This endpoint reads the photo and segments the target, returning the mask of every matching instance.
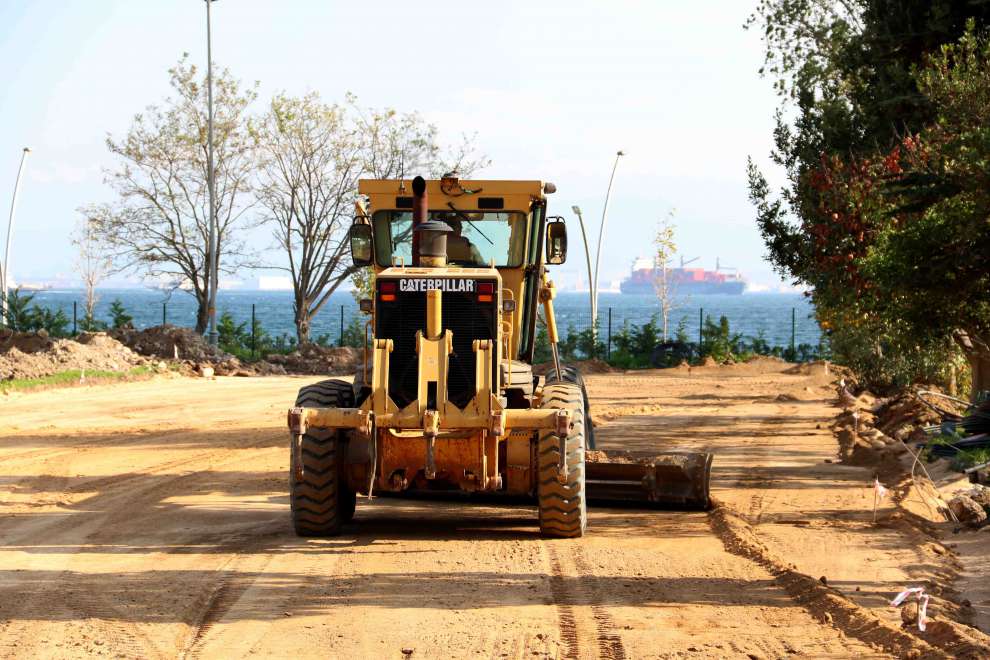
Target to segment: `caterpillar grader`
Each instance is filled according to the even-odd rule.
[[[580,537],[585,533],[589,499],[701,508],[708,507],[711,454],[669,453],[587,452],[595,448],[588,395],[580,372],[560,363],[553,303],[556,291],[545,266],[564,263],[568,247],[564,219],[547,215],[547,195],[556,191],[553,183],[537,181],[460,180],[453,173],[438,180],[361,180],[349,240],[353,264],[374,269],[373,299],[361,301],[361,310],[370,315],[364,362],[352,382],[334,379],[302,387],[288,415],[291,443],[290,470],[291,516],[297,535],[332,536],[354,517],[357,494],[450,491],[531,497],[536,499],[540,532],[547,537]],[[540,311],[553,358],[546,377],[535,376],[532,365]]]

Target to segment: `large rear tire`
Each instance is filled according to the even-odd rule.
[[[585,488],[585,443],[584,402],[580,386],[570,382],[557,382],[544,386],[542,408],[561,408],[572,410],[572,421],[570,433],[563,443],[567,467],[567,479],[562,483],[558,478],[560,455],[560,438],[554,434],[547,434],[540,439],[538,447],[539,480],[537,489],[539,521],[541,534],[546,537],[571,538],[583,536],[587,525],[587,514]]]
[[[323,440],[308,434],[302,437],[301,446],[297,446],[297,440],[293,437],[290,449],[290,505],[293,525],[298,536],[333,536],[339,534],[341,526],[353,518],[357,496],[348,486],[344,469],[346,446],[341,430],[335,430]],[[303,387],[299,391],[295,406],[300,407],[326,408],[337,407],[353,407],[354,395],[351,384],[337,379],[331,379]]]

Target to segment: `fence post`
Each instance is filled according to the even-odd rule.
[[[608,338],[606,352],[606,361],[610,360],[611,337],[612,335],[612,308],[608,306]]]
[[[255,303],[252,303],[251,320],[251,354],[252,358],[255,357],[256,349],[256,322]]]
[[[77,302],[73,300],[73,336],[78,335],[77,328]]]
[[[796,360],[796,348],[795,344],[796,334],[796,308],[792,308],[792,324],[791,341],[790,343],[792,359]]]
[[[167,323],[167,303],[163,301],[162,308],[162,326],[165,326]]]
[[[701,355],[703,344],[703,308],[699,308],[699,340],[698,345],[699,359]]]
[[[343,348],[344,342],[344,305],[340,305],[340,329],[339,346]]]

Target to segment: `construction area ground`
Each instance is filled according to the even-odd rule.
[[[988,529],[959,531],[925,512],[929,507],[909,478],[886,465],[879,477],[890,489],[873,521],[874,468],[844,464],[832,424],[838,415],[834,377],[821,365],[799,367],[764,359],[749,364],[588,375],[587,380],[599,447],[613,449],[693,448],[714,452],[714,510],[690,512],[591,507],[588,535],[578,540],[540,539],[532,503],[360,497],[354,522],[336,539],[301,539],[293,535],[288,512],[286,412],[299,386],[320,379],[314,376],[222,377],[212,380],[167,374],[135,382],[0,395],[0,658],[117,657],[566,658],[741,657],[987,657],[990,616],[990,585],[985,584]],[[922,585],[932,597],[926,633],[919,632],[913,616],[888,604],[902,588]]]

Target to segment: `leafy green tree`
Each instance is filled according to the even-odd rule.
[[[107,324],[86,313],[79,321],[79,329],[84,332],[99,332],[107,329]]]
[[[28,293],[23,293],[18,289],[12,289],[6,297],[6,312],[8,327],[14,331],[23,332],[31,331],[33,324],[33,318],[30,307],[35,295]]]
[[[120,298],[113,300],[110,307],[111,321],[111,326],[115,329],[119,329],[131,326],[133,319],[127,312]]]
[[[217,323],[218,343],[221,349],[228,353],[237,354],[246,348],[250,349],[250,341],[251,335],[247,328],[247,321],[237,324],[230,312],[224,311],[221,315]]]
[[[986,268],[971,254],[986,254],[986,171],[978,172],[986,139],[986,52],[977,36],[990,19],[990,7],[984,3],[905,0],[861,0],[853,3],[810,0],[762,0],[748,25],[762,28],[768,53],[763,73],[774,77],[785,109],[778,116],[772,160],[785,171],[789,183],[775,195],[752,161],[749,166],[750,191],[770,260],[782,274],[811,286],[819,322],[829,333],[834,357],[872,375],[878,385],[907,381],[931,375],[926,364],[951,362],[959,345],[978,363],[988,341]]]

